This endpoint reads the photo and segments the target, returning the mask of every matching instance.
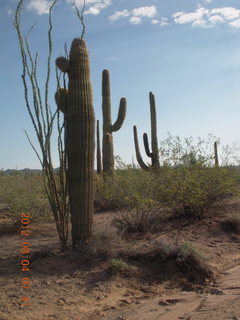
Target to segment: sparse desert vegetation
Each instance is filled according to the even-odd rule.
[[[181,290],[206,294],[214,291],[220,274],[231,267],[238,264],[240,259],[239,252],[240,245],[239,226],[240,201],[239,194],[239,167],[216,167],[212,164],[202,163],[177,164],[173,165],[165,163],[156,170],[148,171],[124,164],[118,156],[116,160],[117,167],[114,173],[114,180],[95,173],[95,211],[92,238],[77,252],[70,250],[60,251],[54,223],[45,193],[41,175],[9,175],[0,177],[1,219],[1,237],[6,245],[2,259],[2,272],[8,280],[6,299],[3,299],[0,311],[1,319],[22,319],[24,312],[19,310],[19,303],[10,295],[15,285],[17,294],[22,291],[14,279],[18,277],[19,243],[19,212],[31,212],[31,250],[28,257],[31,262],[31,270],[29,274],[32,283],[31,294],[33,306],[28,308],[33,312],[30,319],[45,319],[52,314],[59,319],[67,319],[67,309],[73,319],[79,319],[76,313],[76,305],[83,311],[82,319],[107,319],[112,314],[121,314],[130,305],[135,306],[141,302],[154,301],[155,297],[170,295],[181,296]],[[36,307],[41,301],[46,307],[44,311]],[[10,279],[9,262],[11,260],[11,272],[17,276]],[[47,299],[41,297],[41,289],[45,292]],[[62,289],[57,293],[59,285]],[[79,301],[84,297],[84,303]]]

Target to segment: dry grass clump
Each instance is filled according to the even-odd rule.
[[[176,261],[177,259],[177,264],[180,270],[188,275],[188,280],[192,282],[198,282],[199,280],[204,282],[209,279],[214,279],[214,273],[210,266],[206,263],[206,259],[203,254],[199,252],[199,251],[194,244],[188,241],[187,241],[177,248],[177,254]]]
[[[160,206],[155,206],[149,207],[138,208],[122,212],[121,216],[113,219],[112,224],[117,230],[119,232],[124,236],[127,234],[132,233],[146,234],[147,233],[155,233],[161,231],[164,221],[167,217],[166,215]]]
[[[207,264],[206,259],[198,250],[192,242],[185,242],[179,245],[178,245],[164,241],[155,240],[151,243],[148,243],[148,246],[142,247],[125,253],[125,259],[127,259],[128,263],[135,262],[144,272],[148,277],[152,276],[153,279],[161,281],[172,279],[179,280],[177,279],[183,278],[192,283],[204,284],[209,280],[214,280],[214,273],[211,267]]]

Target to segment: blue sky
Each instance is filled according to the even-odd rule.
[[[103,69],[109,69],[111,76],[112,110],[113,123],[116,118],[120,97],[126,97],[128,104],[127,116],[122,128],[114,134],[115,154],[120,156],[124,161],[129,162],[135,154],[132,129],[133,125],[137,125],[142,154],[146,160],[141,137],[144,132],[149,132],[150,122],[148,94],[151,90],[155,95],[157,107],[159,141],[167,137],[167,132],[182,137],[191,136],[205,138],[211,133],[221,139],[222,144],[230,144],[240,139],[240,1],[233,0],[109,0],[87,0],[85,15],[86,31],[85,39],[89,50],[91,63],[91,75],[94,92],[94,105],[96,118],[102,122],[101,107],[101,74]],[[0,148],[1,152],[0,168],[40,168],[39,163],[25,136],[23,129],[27,130],[32,139],[36,142],[31,122],[26,110],[21,79],[21,62],[16,34],[13,24],[13,14],[18,2],[14,0],[1,0],[0,6],[1,76],[1,87]],[[38,74],[40,83],[44,83],[47,51],[47,13],[51,0],[26,0],[22,18],[22,28],[25,33],[36,20],[36,25],[29,38],[32,51],[39,54],[39,69]],[[81,35],[81,26],[71,5],[72,0],[60,0],[54,9],[53,20],[53,62],[63,51],[65,41],[70,46],[71,40]],[[51,105],[55,110],[54,94],[56,85],[53,72],[50,85]],[[58,165],[54,150],[54,165]],[[82,0],[75,3],[81,6]]]

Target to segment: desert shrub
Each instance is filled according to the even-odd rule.
[[[114,273],[124,273],[124,272],[129,270],[129,268],[130,268],[128,264],[121,259],[115,258],[111,259],[110,262],[111,268]]]
[[[179,266],[180,270],[188,275],[188,280],[196,282],[196,281],[210,279],[214,279],[214,275],[213,271],[210,266],[206,263],[206,257],[203,256],[195,246],[194,244],[188,241],[187,241],[182,244],[182,245],[178,247],[177,259],[177,263]]]
[[[181,246],[180,245],[178,249],[177,260],[181,263],[186,263],[189,259],[193,258],[194,259],[203,259],[203,257],[193,243],[189,241],[185,241]]]
[[[104,259],[115,256],[114,248],[113,244],[115,241],[119,242],[120,238],[108,225],[103,228],[99,226],[95,229],[91,238],[88,242],[87,249],[90,255],[92,256],[99,257],[102,259]]]
[[[32,218],[48,217],[51,211],[48,202],[43,183],[41,176],[0,176],[0,199],[8,204],[11,215],[13,219],[18,219],[21,212],[29,212]]]
[[[139,208],[128,211],[122,212],[120,217],[113,219],[112,223],[116,228],[120,232],[124,235],[130,233],[139,233],[141,234],[152,233],[160,231],[162,228],[164,217],[160,208],[151,206],[153,207]]]
[[[100,175],[96,175],[96,182],[95,205],[96,209],[103,210],[109,210],[118,209],[139,207],[149,205],[155,203],[154,199],[152,197],[152,189],[154,186],[154,176],[151,172],[147,172],[140,169],[136,169],[128,167],[124,169],[116,169],[114,175],[114,179],[107,177],[103,177]]]
[[[201,252],[190,242],[185,242],[182,244],[177,244],[172,242],[164,241],[160,239],[156,239],[148,242],[148,245],[140,245],[125,253],[125,257],[130,261],[132,260],[140,266],[144,266],[144,270],[147,270],[148,275],[153,272],[155,278],[160,276],[160,279],[173,278],[174,275],[179,279],[180,274],[189,281],[202,284],[207,280],[214,279],[214,275],[213,271],[207,262],[207,258],[203,256]]]
[[[125,253],[125,257],[128,259],[138,261],[142,263],[145,262],[162,262],[170,260],[176,260],[178,251],[179,250],[175,244],[165,239],[155,239],[157,238],[150,240],[149,239],[147,247],[145,243],[141,244],[136,247],[132,248],[129,248]]]
[[[208,135],[207,139],[203,139],[199,137],[195,139],[191,137],[180,138],[179,136],[174,136],[169,133],[166,139],[160,141],[159,146],[159,150],[161,162],[164,165],[176,166],[179,165],[189,166],[197,164],[201,164],[210,165],[214,163],[213,145],[215,141],[220,141],[216,137],[211,134]]]
[[[171,213],[176,213],[190,215],[198,217],[208,210],[216,201],[225,199],[227,197],[235,195],[239,193],[235,177],[229,169],[221,167],[208,167],[201,164],[197,164],[190,166],[185,166],[181,165],[176,167],[165,166],[159,170],[159,176],[156,182],[156,196],[158,200],[166,206]]]
[[[156,170],[152,170],[146,171],[130,165],[125,164],[119,157],[115,158],[116,167],[113,180],[106,177],[96,176],[96,187],[95,204],[97,209],[108,210],[128,208],[143,208],[157,205],[164,205],[169,212],[192,215],[196,217],[202,215],[215,202],[226,197],[238,194],[237,185],[240,185],[240,173],[239,168],[235,166],[227,167],[214,167],[214,142],[220,140],[210,134],[206,140],[199,138],[194,140],[192,137],[182,139],[179,137],[168,134],[167,138],[159,143],[159,150],[161,167]],[[222,163],[226,163],[227,159],[238,159],[233,154],[234,148],[227,148],[227,152],[218,153],[220,159],[224,156]],[[141,229],[141,220],[145,220],[145,213],[141,214],[132,212],[133,219],[136,223],[132,229]],[[121,226],[125,229],[125,221]],[[133,221],[127,225],[133,225]]]
[[[95,175],[95,192],[94,205],[96,210],[111,210],[116,208],[117,207],[117,203],[115,203],[114,195],[113,194],[110,181],[108,177],[103,178],[103,176],[98,174],[99,175]]]

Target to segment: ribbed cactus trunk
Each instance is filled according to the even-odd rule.
[[[217,166],[218,168],[219,164],[218,155],[218,151],[217,142],[214,142],[214,154],[215,166]]]
[[[114,165],[114,159],[113,140],[112,133],[117,131],[121,128],[125,118],[126,114],[126,107],[127,103],[125,98],[121,98],[119,108],[118,116],[116,121],[112,126],[111,107],[111,103],[110,80],[109,70],[103,70],[102,77],[102,102],[103,124],[103,135],[102,152],[103,172],[109,175],[113,175]]]
[[[146,155],[151,158],[151,167],[146,164],[145,164],[142,158],[139,147],[137,131],[137,127],[135,126],[133,127],[134,139],[136,155],[137,160],[141,168],[145,170],[149,170],[151,168],[157,168],[160,166],[159,157],[158,143],[157,132],[157,121],[156,110],[155,99],[154,95],[151,91],[149,94],[150,109],[151,121],[151,142],[152,152],[150,151],[147,133],[143,133],[143,139]]]
[[[156,111],[155,98],[153,93],[151,91],[149,94],[150,106],[151,124],[151,140],[152,152],[150,155],[152,162],[152,167],[158,167],[160,166],[159,159],[158,140],[157,135],[157,120]],[[146,136],[147,138],[147,134],[145,134]]]
[[[61,57],[56,60],[57,67],[63,72],[67,72],[69,77],[68,90],[60,89],[56,95],[56,101],[60,109],[64,113],[66,124],[66,137],[67,173],[72,230],[72,244],[74,249],[78,248],[82,242],[86,240],[91,236],[92,230],[93,204],[94,190],[94,149],[95,119],[93,106],[92,89],[91,85],[89,60],[87,48],[84,40],[77,38],[72,41],[69,60]]]
[[[97,120],[97,156],[96,154],[97,160],[97,173],[100,174],[102,173],[102,162],[101,155],[100,138],[100,133],[99,120]]]

